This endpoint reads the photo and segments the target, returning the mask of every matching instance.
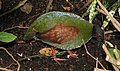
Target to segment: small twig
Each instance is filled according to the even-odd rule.
[[[6,68],[1,68],[0,66],[0,70],[5,71],[14,71]]]
[[[73,10],[74,7],[71,2],[67,1],[70,5]]]
[[[53,1],[54,0],[49,0],[46,10],[47,13],[50,9],[52,5]]]
[[[43,54],[36,54],[38,55],[34,55],[23,58],[17,60],[19,61],[30,60],[31,59],[39,57],[37,58],[48,57],[43,55]],[[57,56],[62,55],[66,52],[68,51],[64,51],[62,52],[58,52],[54,55]]]
[[[46,57],[40,54],[38,54],[36,55],[29,56],[27,57],[21,58],[17,60],[19,62],[27,60],[30,60],[34,58],[37,58]],[[17,64],[14,62],[12,63],[8,66],[5,68],[9,68],[11,66]]]
[[[1,17],[14,11],[19,8],[27,2],[29,0],[23,0],[21,1],[20,1],[18,5],[12,9],[0,15],[0,17]]]
[[[18,61],[30,60],[31,59],[39,57],[39,58],[46,57],[40,54],[36,54],[38,55],[29,56],[24,58],[18,59]]]
[[[30,27],[23,27],[19,26],[15,26],[13,27],[8,28],[2,31],[5,31],[10,30],[15,28],[19,28],[22,29],[20,28],[24,29],[28,29]]]
[[[116,70],[114,71],[119,71],[119,66],[120,62],[111,57],[111,56],[106,46],[105,45],[104,43],[103,46],[102,46],[106,54],[106,61],[110,62],[114,68]]]
[[[105,39],[105,44],[107,44],[111,47],[113,48],[114,46],[112,43],[106,40]]]
[[[108,55],[106,55],[106,61],[110,62],[112,64],[116,65],[117,61]]]
[[[112,65],[115,70],[115,71],[119,71],[119,70],[116,66],[112,64]]]
[[[104,11],[97,6],[96,10],[105,15],[107,15]]]
[[[106,61],[107,61],[115,65],[116,65],[116,60],[113,58],[112,57],[109,52],[105,44],[103,44],[102,47],[106,54]]]
[[[101,10],[103,14],[104,13],[106,16],[106,18],[103,22],[103,26],[102,24],[101,28],[103,31],[108,25],[110,21],[110,18],[109,18],[104,10]],[[115,15],[113,14],[115,14],[118,7],[119,7],[118,3],[120,2],[118,1],[116,2],[111,6],[111,10],[109,12],[110,15],[113,16]],[[107,7],[108,9],[108,6]]]
[[[111,56],[105,44],[102,45],[102,46],[106,54],[107,55],[111,57]]]
[[[9,68],[13,65],[16,65],[16,63],[14,62],[12,63],[6,67],[4,68]]]
[[[87,3],[84,4],[82,8],[79,9],[82,10],[88,6],[89,4],[90,6],[90,3],[94,0],[88,0]]]
[[[20,69],[20,63],[14,58],[12,54],[10,54],[6,48],[2,47],[0,47],[0,49],[4,50],[4,52],[5,50],[7,54],[16,62],[18,66],[17,71],[21,70]]]
[[[95,59],[97,59],[96,62],[96,70],[98,67],[98,57]]]
[[[94,71],[109,71],[111,70],[107,70],[99,69],[98,66],[99,61],[98,63],[98,57],[95,59],[97,59],[96,62],[96,68],[94,68]]]
[[[87,54],[95,60],[97,61],[97,59],[88,52],[87,48],[83,39],[82,40],[84,44],[85,49]],[[98,62],[105,71],[106,69],[105,68],[99,60],[98,61]]]
[[[108,30],[110,31],[106,31],[104,32],[105,36],[106,34],[110,34],[115,32],[119,32],[116,30]]]

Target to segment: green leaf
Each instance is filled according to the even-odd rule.
[[[55,47],[58,48],[65,50],[70,50],[81,47],[83,44],[82,38],[85,42],[86,44],[90,39],[92,36],[92,31],[93,25],[87,21],[83,19],[79,16],[75,14],[66,12],[62,12],[54,11],[52,12],[46,13],[37,18],[30,26],[26,33],[25,34],[24,39],[26,40],[30,40],[34,37],[36,32],[43,33],[49,30],[55,26],[57,22],[58,23],[59,22],[65,25],[69,26],[73,26],[77,28],[80,32],[76,37],[75,39],[61,44],[55,43],[49,41],[41,40],[43,42],[50,45]]]
[[[108,50],[111,56],[115,59],[116,59],[114,52],[113,53],[114,48],[108,48]],[[117,50],[119,55],[120,55],[120,50]]]
[[[0,41],[3,42],[8,43],[14,41],[17,37],[14,35],[10,33],[4,32],[0,32]]]

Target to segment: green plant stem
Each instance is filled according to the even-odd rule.
[[[20,61],[29,60],[35,58],[39,58],[46,57],[40,54],[36,54],[38,55],[34,55],[23,58],[17,60]]]
[[[29,60],[35,58],[37,58],[48,57],[40,54],[36,54],[38,55],[34,55],[23,58],[17,60],[20,61]],[[62,55],[66,52],[68,51],[64,51],[56,53],[56,56]]]

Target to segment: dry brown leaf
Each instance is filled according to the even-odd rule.
[[[29,2],[27,3],[25,3],[20,9],[21,11],[27,13],[28,14],[32,11],[32,7],[33,7],[31,3]]]

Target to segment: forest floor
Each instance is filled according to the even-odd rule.
[[[13,42],[4,45],[0,45],[0,46],[4,47],[14,56],[16,60],[19,60],[23,58],[39,54],[39,50],[45,47],[52,47],[48,45],[38,41],[24,42],[23,44],[23,37],[27,29],[28,28],[24,28],[16,27],[15,29],[15,26],[20,26],[25,27],[23,26],[28,26],[39,16],[45,13],[46,13],[46,9],[49,2],[48,0],[29,0],[28,3],[29,1],[32,5],[32,11],[28,14],[25,13],[20,10],[19,8],[12,12],[1,17],[0,18],[0,31],[4,31],[5,30],[7,32],[12,33],[17,36],[17,39]],[[78,54],[78,58],[71,58],[71,57],[64,61],[60,61],[60,64],[62,65],[57,64],[51,57],[38,57],[26,60],[19,61],[21,68],[20,66],[20,71],[93,71],[96,66],[96,60],[95,60],[88,55],[85,50],[84,46],[81,46],[83,47],[73,50],[74,51]],[[105,39],[109,41],[115,45],[120,45],[120,37],[118,33],[104,35],[106,36],[104,37],[103,31],[100,30],[99,28],[100,28],[102,24],[101,19],[97,18],[96,18],[93,23],[94,24],[93,35],[94,36],[86,45],[89,52],[91,54],[95,57],[98,57],[100,62],[101,62],[106,69],[114,70],[113,69],[111,65],[111,64],[106,61],[105,60],[106,55],[102,48],[102,39]],[[86,10],[86,8],[81,9],[86,2],[80,2],[80,0],[70,0],[70,3],[66,2],[66,0],[54,0],[51,7],[48,11],[54,11],[71,12],[81,16]],[[9,69],[16,70],[18,65],[14,64],[12,66],[8,66],[14,62],[11,58],[5,51],[1,50],[0,51],[0,67],[6,67]],[[10,10],[14,7],[19,3],[19,0],[2,0],[2,9],[0,10],[0,14],[1,14]],[[65,55],[58,56],[61,58],[67,58],[67,54],[63,54]],[[70,9],[71,10],[66,10],[62,7],[70,7]],[[114,28],[112,25],[108,25],[110,26],[106,28],[109,29]],[[100,65],[97,67],[102,68]],[[88,20],[87,17],[84,19]],[[61,51],[62,50],[56,49],[59,51]],[[120,48],[120,46],[118,46],[116,47]],[[71,7],[72,5],[73,7],[72,9]]]

